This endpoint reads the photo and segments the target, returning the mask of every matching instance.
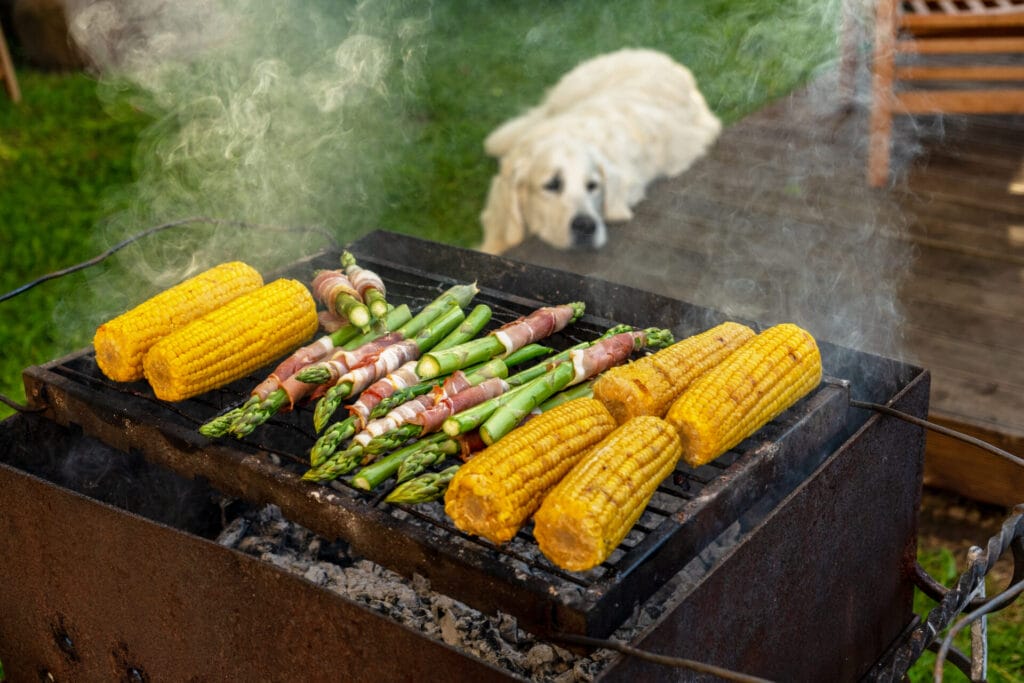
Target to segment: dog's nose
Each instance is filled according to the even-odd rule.
[[[597,224],[593,217],[582,214],[577,214],[573,219],[570,226],[573,233],[576,237],[592,238],[596,232]]]

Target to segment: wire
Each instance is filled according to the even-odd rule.
[[[114,245],[98,255],[88,260],[54,272],[49,273],[0,296],[0,302],[6,301],[31,289],[40,284],[84,269],[96,265],[120,250],[138,240],[148,236],[168,229],[196,223],[221,226],[243,227],[269,231],[306,232],[315,232],[326,236],[335,248],[339,244],[330,232],[322,228],[311,226],[301,226],[293,227],[259,224],[240,221],[197,216],[164,223],[135,234]]]
[[[15,410],[21,413],[34,413],[46,411],[46,406],[32,407],[21,404],[3,394],[0,394],[0,401]]]
[[[663,655],[636,648],[617,640],[595,638],[573,634],[563,633],[556,634],[556,638],[565,642],[608,649],[666,666],[677,668],[685,668],[701,673],[711,674],[727,680],[745,683],[771,683],[770,680],[687,659]]]
[[[943,672],[943,665],[955,637],[963,628],[980,618],[994,611],[1011,602],[1024,591],[1024,579],[1002,592],[997,596],[966,616],[948,631],[936,656],[934,672],[934,680],[941,683]]]
[[[1019,466],[1024,467],[1024,460],[1004,450],[977,438],[921,418],[909,414],[884,405],[850,399],[850,404],[855,407],[874,410],[906,421],[975,446],[1004,459]]]

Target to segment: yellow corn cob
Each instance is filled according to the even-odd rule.
[[[702,333],[689,337],[655,353],[629,364],[609,369],[598,378],[593,387],[594,397],[604,404],[620,424],[639,415],[664,416],[672,402],[693,380],[718,363],[755,334],[749,327],[733,322],[726,322]]]
[[[675,430],[662,419],[652,416],[638,416],[627,421],[586,454],[545,498],[535,516],[534,535],[542,552],[555,564],[570,571],[585,571],[603,562],[619,544],[640,517],[658,486],[673,470],[681,455],[682,446]]]
[[[665,419],[679,432],[683,447],[683,457],[691,466],[698,466],[711,461],[749,436],[817,386],[822,376],[821,356],[814,339],[810,334],[793,324],[781,324],[763,331],[695,381],[670,407]]]
[[[259,273],[249,265],[235,261],[216,266],[158,294],[127,312],[99,326],[93,340],[97,365],[106,376],[115,381],[135,381],[143,378],[143,358],[153,344],[176,329],[242,295],[263,286],[263,280]]]
[[[296,280],[279,279],[238,298],[179,329],[156,343],[144,357],[145,375],[158,398],[169,401],[183,400],[238,379],[292,350],[313,335],[318,325],[315,303],[307,288]]]
[[[601,403],[591,398],[581,398],[566,403],[535,417],[474,457],[461,467],[452,480],[445,496],[445,511],[458,527],[466,532],[485,537],[495,543],[503,543],[510,540],[539,505],[543,497],[582,456],[587,449],[598,442],[614,429],[615,421]]]

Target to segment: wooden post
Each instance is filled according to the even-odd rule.
[[[893,78],[895,58],[897,18],[897,9],[895,0],[879,0],[876,9],[876,19],[872,68],[872,96],[868,156],[868,184],[878,188],[886,183],[889,175],[893,96]]]
[[[21,95],[14,69],[10,56],[6,41],[3,34],[2,27],[0,27],[0,79],[2,79],[7,93],[14,103],[18,103],[21,99]]]

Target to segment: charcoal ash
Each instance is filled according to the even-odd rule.
[[[593,680],[617,655],[610,650],[597,650],[586,655],[577,654],[554,643],[542,640],[521,628],[513,616],[507,614],[487,615],[446,595],[433,591],[428,580],[418,575],[408,579],[352,552],[346,542],[331,542],[286,519],[276,505],[268,505],[239,515],[225,527],[217,539],[218,543],[253,556],[364,605],[385,616],[511,673],[531,680],[570,683]],[[626,642],[660,615],[661,609],[638,609],[613,637]]]

